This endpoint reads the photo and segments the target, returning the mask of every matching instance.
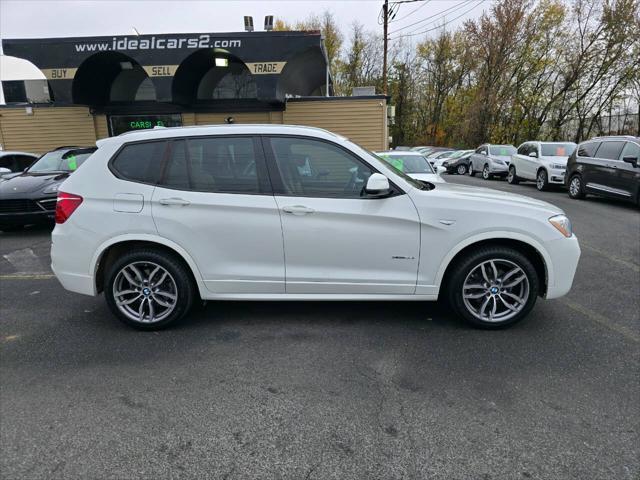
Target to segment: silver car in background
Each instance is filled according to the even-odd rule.
[[[483,179],[488,180],[494,176],[507,177],[508,170],[512,155],[516,153],[516,148],[512,145],[483,144],[479,146],[475,153],[470,156],[470,164],[469,174],[473,176],[480,171]]]

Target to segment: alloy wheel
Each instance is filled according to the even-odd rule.
[[[483,179],[488,180],[490,176],[489,170],[488,166],[485,165],[483,169],[482,174]]]
[[[491,259],[482,262],[471,270],[464,281],[462,294],[465,307],[476,318],[484,322],[503,322],[512,318],[522,311],[528,302],[530,291],[529,280],[524,270],[512,261],[504,259]]]
[[[545,188],[546,180],[546,174],[544,170],[540,170],[536,178],[536,185],[538,189],[538,190],[542,190]]]
[[[569,191],[572,197],[576,198],[580,196],[581,190],[581,181],[579,177],[578,176],[574,176],[571,180],[569,187]]]
[[[463,164],[462,164],[457,167],[457,173],[460,175],[464,175],[466,172],[466,166]]]
[[[156,263],[144,261],[137,261],[124,266],[117,274],[113,283],[113,295],[118,309],[126,316],[133,321],[148,324],[160,322],[171,314],[176,307],[178,298],[176,281],[168,271]]]

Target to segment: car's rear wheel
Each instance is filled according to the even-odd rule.
[[[516,174],[516,171],[515,166],[510,166],[509,169],[507,177],[507,183],[515,185],[519,183],[519,180]]]
[[[528,314],[535,304],[538,293],[539,281],[537,272],[530,260],[519,251],[508,247],[497,246],[482,248],[469,253],[452,266],[453,270],[446,285],[449,302],[458,315],[475,326],[483,328],[499,328],[511,325],[521,320]]]
[[[584,199],[585,195],[583,184],[580,174],[575,174],[570,178],[568,192],[570,198],[575,199]]]
[[[129,252],[111,264],[107,271],[104,291],[107,302],[113,313],[122,321],[128,325],[141,330],[154,330],[163,328],[183,317],[190,309],[195,296],[195,289],[186,266],[172,255],[156,249],[142,249]]]
[[[471,162],[469,163],[468,172],[471,177],[473,177],[475,176],[475,172],[473,168],[473,164]]]
[[[467,166],[464,164],[459,164],[457,168],[457,173],[460,175],[465,175],[467,171]]]
[[[482,178],[485,180],[489,180],[491,177],[491,175],[488,164],[485,164],[482,171]]]
[[[540,169],[537,174],[536,179],[536,187],[539,191],[543,191],[548,190],[549,186],[547,173],[545,169]]]

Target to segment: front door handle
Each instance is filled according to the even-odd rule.
[[[292,206],[284,206],[282,209],[284,212],[293,214],[294,215],[304,215],[313,213],[316,211],[313,209],[305,206],[299,205],[296,205]]]
[[[185,206],[190,205],[190,202],[181,198],[171,197],[173,198],[168,198],[160,199],[159,202],[161,205],[170,206]]]

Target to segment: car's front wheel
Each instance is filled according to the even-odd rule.
[[[461,164],[457,166],[457,173],[460,175],[465,175],[467,171],[467,167],[465,164]]]
[[[569,182],[569,186],[568,191],[569,197],[573,199],[581,199],[585,197],[584,188],[582,182],[581,176],[578,174],[574,174],[571,178]]]
[[[499,246],[484,247],[469,253],[452,266],[453,270],[446,285],[449,303],[458,315],[475,326],[483,328],[497,328],[509,326],[523,319],[534,306],[538,294],[539,280],[535,267],[527,257],[515,249]]]
[[[196,295],[194,286],[186,266],[172,255],[156,249],[141,249],[128,252],[110,265],[106,273],[104,290],[107,303],[114,314],[122,321],[128,325],[141,330],[154,330],[163,328],[182,317],[189,311]]]
[[[536,179],[536,188],[540,191],[545,191],[549,189],[548,177],[547,173],[545,169],[540,169],[537,174]]]
[[[482,178],[485,180],[489,180],[491,177],[491,175],[488,164],[485,164],[482,171]]]

